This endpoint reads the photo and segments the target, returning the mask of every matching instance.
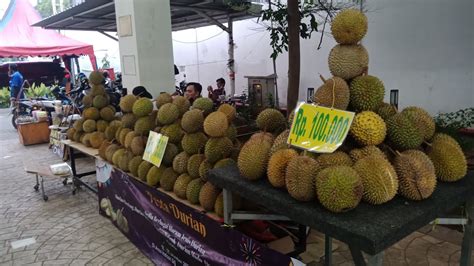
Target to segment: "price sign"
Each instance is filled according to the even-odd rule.
[[[303,103],[302,103],[296,108],[294,118],[291,126],[290,133],[287,143],[294,146],[314,152],[323,153],[332,153],[341,145],[347,136],[355,113],[346,111]]]
[[[146,147],[144,152],[143,159],[153,164],[158,167],[160,167],[162,159],[164,155],[168,141],[168,137],[158,133],[151,131],[150,130],[149,134]]]

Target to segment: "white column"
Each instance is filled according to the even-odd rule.
[[[145,86],[150,93],[156,98],[161,91],[173,92],[175,84],[171,27],[170,0],[141,0],[137,1],[129,0],[115,0],[115,9],[117,21],[117,30],[119,37],[119,43],[123,82],[123,86],[127,88],[129,94],[134,87],[140,85]]]

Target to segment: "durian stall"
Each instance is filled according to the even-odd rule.
[[[89,78],[92,87],[91,92],[83,101],[87,107],[67,132],[68,140],[63,141],[70,150],[71,165],[74,165],[74,153],[78,151],[96,158],[97,188],[82,181],[82,177],[90,173],[77,174],[73,166],[74,191],[83,185],[98,193],[101,214],[107,217],[146,255],[159,266],[172,263],[181,265],[185,263],[193,265],[240,264],[260,261],[274,265],[291,263],[291,258],[270,248],[237,230],[222,225],[223,198],[221,189],[206,181],[207,172],[212,169],[234,164],[239,152],[236,127],[230,123],[236,116],[236,108],[227,104],[221,105],[215,112],[213,101],[207,98],[199,98],[191,105],[184,96],[172,97],[167,93],[160,94],[155,101],[128,95],[121,98],[119,114],[109,103],[102,84],[102,75],[98,72],[92,72]],[[153,160],[145,160],[149,146],[157,135],[166,137],[160,158],[160,163],[156,164]],[[153,155],[159,145],[151,147]],[[248,255],[257,251],[256,257]]]
[[[234,123],[238,114],[233,106],[223,103],[215,111],[212,100],[200,97],[191,105],[185,97],[161,93],[154,101],[129,95],[122,97],[119,112],[109,104],[102,85],[102,74],[95,72],[91,73],[92,92],[83,102],[87,107],[67,134],[69,139],[98,150],[97,179],[101,214],[109,218],[133,243],[156,263],[199,264],[239,264],[248,263],[276,265],[298,263],[289,257],[273,250],[237,230],[245,216],[264,220],[260,211],[265,210],[275,214],[274,218],[288,219],[312,228],[349,244],[356,265],[365,265],[362,252],[369,254],[369,265],[382,265],[382,251],[419,228],[463,204],[468,215],[462,250],[461,265],[471,265],[474,205],[474,173],[468,172],[465,155],[456,140],[448,135],[437,132],[433,118],[422,108],[413,106],[400,110],[383,101],[385,89],[381,79],[368,74],[368,53],[360,43],[367,31],[367,18],[357,10],[347,10],[339,13],[333,20],[332,33],[338,43],[329,54],[329,68],[333,78],[322,78],[323,85],[315,92],[313,104],[300,104],[288,119],[278,110],[269,108],[260,112],[255,121],[259,130],[248,139],[238,138],[238,131]],[[331,263],[329,248],[325,263]]]

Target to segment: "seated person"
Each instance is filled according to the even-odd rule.
[[[191,106],[196,99],[201,97],[202,87],[203,86],[199,83],[195,82],[191,82],[186,85],[185,96],[189,101],[191,104]]]
[[[212,86],[208,86],[208,97],[213,100],[214,103],[216,103],[220,102],[220,96],[225,96],[226,92],[225,91],[225,80],[222,78],[220,78],[216,80],[217,89],[213,89],[213,87]]]
[[[151,99],[153,98],[151,94],[148,92],[144,86],[137,86],[132,90],[132,94],[141,98],[143,98],[142,97]]]

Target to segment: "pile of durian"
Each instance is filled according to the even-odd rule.
[[[340,12],[333,20],[331,29],[334,37],[338,43],[329,54],[329,68],[333,77],[327,80],[322,78],[324,84],[315,92],[313,104],[356,112],[348,138],[338,150],[330,154],[316,154],[292,148],[287,144],[289,131],[287,130],[278,135],[274,130],[281,127],[284,118],[278,111],[271,109],[265,110],[258,116],[257,121],[262,132],[255,134],[242,148],[238,158],[238,167],[242,176],[247,179],[254,180],[266,177],[272,186],[284,189],[294,198],[301,201],[318,201],[331,212],[343,212],[356,208],[361,201],[376,205],[385,203],[393,199],[397,194],[409,200],[418,201],[430,197],[435,190],[437,182],[454,182],[464,177],[467,172],[467,164],[465,156],[459,144],[450,136],[436,133],[434,120],[427,111],[415,106],[406,108],[399,112],[394,106],[383,102],[385,91],[383,82],[376,77],[368,74],[368,53],[360,43],[367,31],[367,17],[358,10],[349,9]]]
[[[221,105],[217,111],[213,111],[213,101],[207,98],[197,98],[191,107],[189,100],[182,96],[173,97],[167,93],[162,93],[153,101],[146,98],[138,98],[133,95],[127,95],[121,98],[120,103],[121,113],[117,113],[109,104],[102,86],[102,75],[98,72],[91,72],[90,79],[93,86],[90,100],[85,98],[84,102],[88,107],[84,111],[81,119],[77,120],[72,128],[68,130],[68,138],[75,141],[80,142],[89,147],[98,148],[100,157],[152,187],[160,187],[164,190],[174,192],[177,197],[187,200],[193,204],[199,204],[207,211],[215,211],[218,216],[223,216],[223,199],[222,190],[208,182],[206,177],[208,170],[235,164],[240,148],[236,128],[232,123],[237,113],[233,106],[226,104]],[[166,135],[169,139],[161,165],[157,167],[142,159],[150,130]],[[240,198],[236,197],[235,204],[238,209]]]
[[[91,89],[88,95],[84,96],[83,103],[86,108],[83,112],[81,119],[75,121],[72,128],[67,131],[67,138],[74,141],[82,143],[89,147],[99,148],[105,138],[105,134],[104,133],[109,124],[114,124],[116,109],[111,105],[109,105],[109,97],[106,93],[103,84],[103,75],[97,71],[93,71],[88,78],[91,85]]]

